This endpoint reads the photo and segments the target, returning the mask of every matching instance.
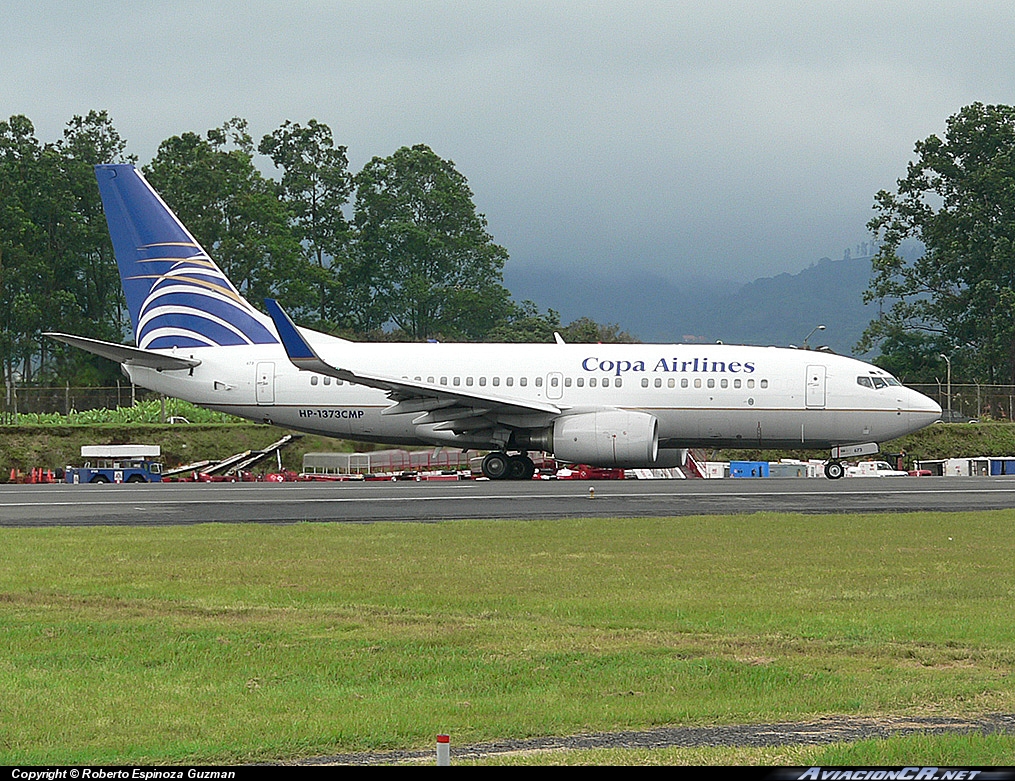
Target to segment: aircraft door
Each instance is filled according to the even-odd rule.
[[[823,365],[811,365],[807,367],[805,399],[806,408],[824,408],[826,403],[826,374],[827,368]]]
[[[275,364],[272,362],[258,362],[256,365],[256,400],[258,404],[274,404],[275,371]]]
[[[561,400],[563,393],[563,377],[561,373],[553,372],[547,375],[546,382],[546,399]]]

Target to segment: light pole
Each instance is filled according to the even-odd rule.
[[[827,327],[823,324],[818,325],[809,332],[805,338],[802,343],[802,349],[809,349],[808,344],[808,339],[817,331],[824,331]]]
[[[947,367],[947,381],[946,385],[947,389],[946,393],[947,397],[947,422],[953,422],[952,416],[951,397],[951,364],[950,357],[944,354],[940,354],[940,357],[946,361]]]

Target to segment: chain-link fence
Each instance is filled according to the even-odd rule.
[[[18,414],[36,413],[43,414],[56,413],[66,415],[73,411],[82,411],[94,409],[113,409],[132,406],[137,402],[159,397],[156,393],[134,385],[119,383],[115,386],[101,387],[26,387],[8,386],[0,400],[0,423],[7,424],[16,423]]]
[[[943,418],[948,421],[948,410],[951,410],[952,422],[987,419],[1000,420],[1015,420],[1015,386],[1009,385],[963,384],[940,382],[936,384],[913,384],[908,386],[932,398],[939,403],[943,411]]]

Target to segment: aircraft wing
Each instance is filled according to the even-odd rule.
[[[191,369],[201,364],[200,360],[174,355],[72,335],[55,332],[45,332],[43,335],[123,364],[141,366],[159,370],[170,370]]]
[[[334,377],[344,381],[384,390],[395,404],[381,414],[419,414],[413,422],[419,425],[434,425],[435,430],[465,431],[489,428],[495,424],[511,427],[526,428],[539,427],[561,414],[561,409],[553,404],[461,390],[411,380],[364,373],[336,367],[322,360],[276,300],[266,298],[265,303],[290,361],[300,369]]]

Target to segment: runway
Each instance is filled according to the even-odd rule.
[[[514,482],[465,481],[446,483],[291,483],[68,485],[0,485],[0,527],[121,525],[150,526],[248,522],[269,523],[322,522],[368,523],[381,521],[422,522],[463,519],[555,519],[569,517],[638,517],[749,514],[763,512],[795,512],[812,514],[1015,509],[1015,477],[968,478],[946,477],[938,478],[857,478],[838,480],[792,478],[646,481],[536,481]]]

